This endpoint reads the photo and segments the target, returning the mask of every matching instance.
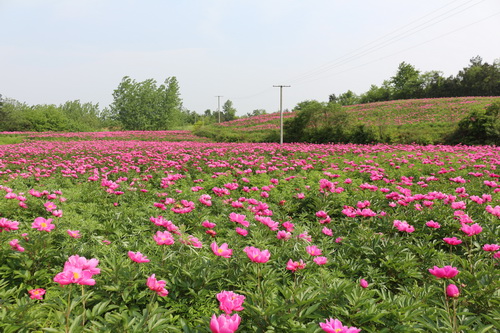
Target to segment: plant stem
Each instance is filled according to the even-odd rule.
[[[69,319],[71,308],[71,299],[72,285],[71,283],[69,289],[68,294],[67,305],[66,316],[65,314],[66,321],[65,332],[68,333],[69,333]]]
[[[84,297],[84,285],[81,285],[82,297],[83,312],[82,313],[82,327],[85,326],[86,308],[86,301]]]

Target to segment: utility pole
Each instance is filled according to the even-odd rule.
[[[220,95],[216,96],[214,96],[218,98],[218,123],[220,123],[221,122],[220,117],[220,98],[224,96],[218,96]]]
[[[283,87],[291,87],[288,85],[273,85],[273,87],[279,87],[280,89],[280,143],[282,146],[283,142],[283,120],[282,101],[282,91]]]

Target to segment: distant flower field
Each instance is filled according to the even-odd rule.
[[[23,143],[0,146],[0,331],[5,332],[455,332],[500,332],[500,147],[389,145],[240,144],[160,141],[169,134],[146,134],[108,133],[103,141],[93,134],[66,142],[32,140]]]

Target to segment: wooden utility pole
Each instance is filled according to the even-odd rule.
[[[280,143],[282,146],[283,142],[283,120],[282,101],[282,91],[283,87],[291,87],[288,85],[273,85],[273,87],[279,87],[280,89]]]
[[[221,121],[220,116],[220,98],[224,96],[218,96],[220,95],[216,96],[214,96],[218,98],[218,123],[222,122]]]

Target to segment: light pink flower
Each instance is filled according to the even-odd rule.
[[[320,256],[322,254],[322,250],[317,247],[313,245],[306,247],[306,252],[312,256]]]
[[[291,259],[289,259],[289,261],[287,263],[286,269],[294,272],[298,270],[299,269],[304,269],[306,266],[302,259],[298,262],[295,262]]]
[[[228,248],[228,244],[226,243],[224,243],[219,247],[216,242],[214,242],[211,244],[211,248],[214,254],[225,258],[230,258],[232,254],[233,250]]]
[[[361,331],[362,330],[355,327],[350,327],[344,326],[340,320],[330,318],[328,321],[327,319],[325,323],[319,323],[320,326],[323,330],[324,331],[328,333],[357,333]]]
[[[79,234],[79,230],[75,230],[73,231],[68,229],[67,232],[70,237],[75,238],[81,238],[81,235]]]
[[[158,245],[171,245],[175,243],[174,237],[173,236],[170,232],[166,231],[160,232],[162,231],[157,231],[155,235],[153,235],[153,238]]]
[[[333,231],[327,227],[325,227],[322,229],[322,233],[328,236],[333,236]]]
[[[210,322],[210,328],[213,333],[234,333],[238,329],[241,319],[237,313],[232,316],[226,314],[222,314],[218,317],[214,314]]]
[[[55,228],[55,226],[56,225],[52,224],[52,219],[46,219],[42,217],[38,217],[36,218],[35,218],[33,223],[32,224],[32,228],[34,228],[38,230],[39,231],[45,231],[49,232]]]
[[[322,256],[318,256],[313,259],[313,261],[318,265],[324,265],[328,263],[328,259],[326,257]]]
[[[19,222],[15,221],[11,221],[6,219],[7,218],[0,218],[0,232],[7,231],[18,230],[18,228]]]
[[[129,258],[135,262],[139,263],[143,263],[150,262],[150,260],[145,256],[139,252],[135,252],[129,251],[128,254]]]
[[[241,306],[243,305],[245,298],[245,296],[237,294],[231,291],[222,291],[216,296],[220,304],[219,309],[229,315],[234,311],[241,311],[245,308]]]
[[[155,278],[155,274],[152,274],[147,280],[146,284],[150,290],[151,290],[155,291],[158,295],[163,297],[167,296],[169,292],[167,291],[169,290],[165,289],[166,281],[162,280],[158,280]]]
[[[9,244],[11,246],[12,250],[19,251],[19,252],[23,252],[26,250],[21,246],[19,245],[19,241],[18,239],[14,239],[10,241]]]
[[[261,250],[257,248],[253,247],[245,247],[243,251],[245,252],[250,260],[257,263],[265,263],[269,260],[270,256],[270,254],[268,250]]]

